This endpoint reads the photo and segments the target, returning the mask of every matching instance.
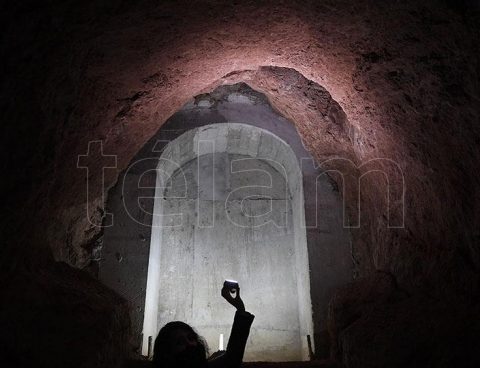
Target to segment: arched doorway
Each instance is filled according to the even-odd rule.
[[[292,218],[295,218],[293,204],[297,203],[304,207],[309,269],[303,270],[310,275],[310,288],[301,288],[300,291],[310,290],[311,308],[313,316],[313,332],[312,346],[317,357],[327,357],[329,353],[329,339],[326,323],[328,304],[334,290],[352,280],[353,267],[350,231],[344,227],[345,218],[341,194],[332,180],[320,169],[314,165],[315,161],[310,152],[306,150],[294,124],[273,109],[266,97],[243,83],[221,86],[209,93],[200,95],[189,101],[163,124],[156,133],[134,157],[115,185],[109,192],[107,210],[114,215],[113,225],[104,229],[99,270],[99,279],[126,299],[131,306],[130,313],[132,324],[132,342],[138,352],[142,351],[142,342],[150,336],[155,337],[149,330],[144,330],[147,275],[149,265],[152,231],[157,174],[160,156],[168,152],[165,147],[183,134],[193,134],[195,129],[214,124],[241,123],[262,129],[272,133],[286,143],[296,155],[296,164],[300,163],[301,174],[294,174],[298,178],[298,185],[303,187],[304,200],[292,204]],[[272,147],[266,138],[259,146],[260,151],[264,152]],[[200,145],[204,152],[189,156],[188,161],[207,153],[206,145]],[[270,313],[268,308],[253,312],[258,315]],[[303,352],[308,351],[305,337],[301,342]],[[177,165],[172,167],[166,179],[178,169]],[[251,157],[245,150],[237,154]],[[218,343],[214,342],[212,349],[216,349]],[[179,161],[182,166],[187,161]],[[305,327],[303,331],[312,331]]]
[[[257,314],[245,356],[245,360],[270,360],[275,361],[300,360],[308,358],[307,335],[313,336],[309,272],[303,202],[302,174],[295,154],[286,143],[268,131],[247,124],[227,123],[206,126],[188,131],[168,145],[159,160],[151,238],[145,309],[143,351],[147,350],[148,336],[156,336],[159,328],[171,320],[183,320],[198,328],[213,349],[217,348],[219,333],[228,338],[233,312],[219,296],[219,288],[226,277],[240,280],[243,297],[250,311]]]

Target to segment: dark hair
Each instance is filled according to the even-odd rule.
[[[171,336],[174,331],[179,329],[184,330],[194,335],[199,345],[201,345],[205,351],[205,354],[208,355],[208,346],[206,342],[203,337],[199,336],[195,330],[189,325],[181,321],[174,321],[166,324],[159,332],[155,340],[154,346],[153,357],[153,362],[155,366],[159,367],[163,364],[160,363],[167,361],[171,353]]]

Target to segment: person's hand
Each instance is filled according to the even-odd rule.
[[[228,285],[228,283],[224,282],[221,292],[222,297],[225,299],[233,306],[239,311],[245,311],[245,307],[243,302],[240,296],[240,288],[238,285],[232,289],[232,285]]]

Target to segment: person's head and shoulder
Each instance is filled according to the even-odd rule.
[[[155,367],[206,367],[207,363],[208,347],[204,339],[198,335],[194,329],[189,325],[180,321],[174,321],[166,324],[160,331],[155,341],[154,348],[153,362]]]
[[[234,324],[232,329],[233,337],[232,349],[225,354],[221,351],[214,353],[207,361],[208,351],[208,347],[206,341],[189,325],[180,321],[175,321],[167,323],[159,332],[154,345],[153,363],[154,367],[174,368],[191,368],[220,367],[228,363],[230,367],[234,361],[233,366],[240,365],[249,329],[254,317],[253,315],[245,311],[245,307],[240,295],[240,289],[236,281],[226,280],[222,289],[221,294],[237,311],[235,315]],[[238,336],[244,336],[244,338],[238,338]],[[245,327],[239,329],[242,325]]]

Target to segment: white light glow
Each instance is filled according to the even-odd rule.
[[[243,297],[252,311],[259,310],[252,332],[256,339],[246,350],[245,361],[254,361],[267,355],[270,361],[286,360],[309,360],[309,351],[305,336],[313,336],[313,330],[307,245],[304,217],[305,213],[303,195],[302,175],[296,155],[287,144],[271,133],[256,127],[238,123],[220,124],[205,126],[194,131],[185,133],[169,144],[160,158],[157,172],[165,172],[171,177],[175,171],[169,169],[168,162],[175,162],[180,169],[190,161],[207,154],[226,152],[230,155],[245,155],[264,162],[271,151],[279,165],[284,168],[288,183],[280,187],[291,188],[292,192],[284,197],[286,201],[291,201],[293,220],[287,233],[282,236],[282,247],[269,246],[267,253],[282,260],[281,268],[287,270],[288,287],[284,285],[281,275],[267,279],[272,282],[263,286],[273,293],[264,293],[257,286],[254,278],[261,277],[264,269],[278,271],[277,264],[263,257],[267,252],[247,242],[244,227],[263,235],[257,228],[260,219],[245,225],[233,223],[230,217],[214,214],[220,224],[211,227],[189,223],[188,230],[181,236],[178,229],[166,231],[168,227],[164,215],[169,213],[163,206],[171,203],[164,199],[164,187],[157,173],[145,305],[142,352],[145,356],[148,351],[148,337],[156,338],[159,327],[172,320],[185,320],[188,324],[201,327],[202,334],[213,347],[217,336],[220,351],[224,350],[224,337],[218,330],[231,323],[231,308],[220,299],[212,299],[212,295],[219,296],[214,287],[220,288],[224,276],[242,276],[240,280],[244,288]],[[229,260],[247,261],[247,246],[253,261],[250,274],[233,273]],[[188,208],[189,222],[201,218],[209,219],[210,213],[193,220],[200,212],[200,197],[196,202],[193,212],[180,201],[173,208]],[[232,298],[238,296],[238,280],[224,279]],[[220,265],[216,272],[194,260],[203,255],[209,260]],[[281,299],[279,311],[262,311],[266,305],[272,305]],[[223,141],[214,145],[198,145],[199,141],[210,141],[214,139]],[[240,249],[228,259],[225,250]],[[205,287],[204,278],[210,278],[212,287]],[[280,329],[273,331],[268,327],[274,323],[278,324]],[[278,351],[277,346],[283,346],[288,343],[290,348]],[[282,296],[276,291],[289,289],[289,293]],[[267,147],[263,151],[259,149],[260,142]],[[174,262],[175,272],[168,268]],[[209,322],[214,316],[216,325]],[[238,273],[246,270],[234,268]],[[289,274],[295,274],[295,278],[288,278]],[[221,205],[218,214],[224,213]],[[239,135],[245,140],[235,140]],[[202,151],[205,146],[211,150]],[[208,240],[207,245],[201,242]],[[179,278],[173,282],[172,278]]]
[[[224,335],[222,334],[220,334],[219,339],[219,349],[217,350],[223,351],[224,349],[224,339],[223,341]]]

